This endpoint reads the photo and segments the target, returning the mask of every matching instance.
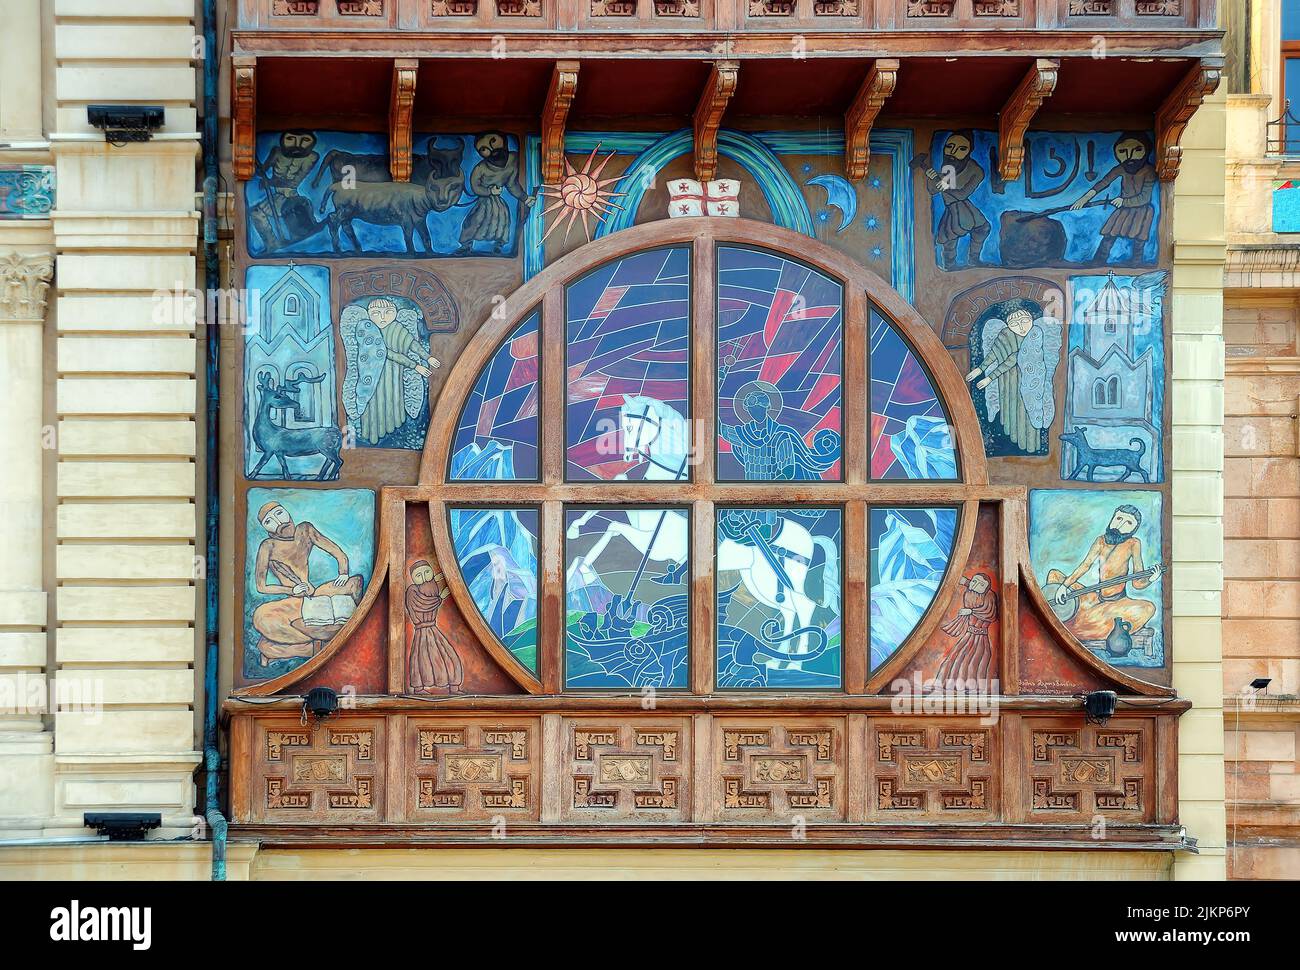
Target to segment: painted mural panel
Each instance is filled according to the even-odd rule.
[[[367,489],[254,488],[247,491],[245,529],[245,579],[242,660],[244,677],[261,680],[281,676],[316,654],[350,619],[369,580],[375,555],[375,493]]]
[[[472,599],[486,623],[515,658],[528,670],[537,673],[538,554],[540,530],[540,514],[537,508],[496,508],[453,508],[449,514],[450,531],[459,567]]]
[[[957,452],[954,432],[931,378],[918,357],[894,326],[873,305],[872,309],[869,357],[871,410],[870,431],[870,476],[877,480],[917,479],[948,480],[957,478]]]
[[[418,258],[516,255],[520,216],[534,203],[521,189],[517,138],[495,130],[476,134],[415,134],[410,183],[391,181],[386,136],[375,133],[291,130],[258,135],[256,172],[245,188],[249,253],[255,257],[298,255],[347,256],[387,254]]]
[[[335,341],[330,318],[329,273],[325,267],[312,265],[251,266],[245,278],[251,297],[244,335],[245,413],[244,473],[251,479],[337,479],[342,465],[342,436],[339,430],[335,399]]]
[[[838,508],[745,508],[718,509],[716,549],[717,684],[718,688],[839,689],[842,685],[841,574],[842,511]]]
[[[1153,139],[1149,132],[1030,132],[1026,137],[1022,178],[1007,183],[997,176],[997,131],[963,129],[936,131],[929,150],[912,160],[930,199],[937,265],[946,271],[978,266],[1051,267],[1153,264],[1157,258],[1160,191],[1152,159]]]
[[[534,312],[515,328],[483,367],[468,398],[457,425],[449,467],[450,477],[455,479],[536,480],[539,474],[539,344],[540,312]]]
[[[722,246],[717,253],[717,310],[718,480],[839,480],[842,476],[842,428],[841,405],[843,292],[839,282],[797,261],[756,249]]]
[[[954,540],[958,518],[956,508],[871,508],[869,523],[870,574],[870,669],[874,671],[887,661],[911,634],[930,606],[946,571]]]
[[[565,687],[571,689],[663,688],[675,689],[688,687],[690,546],[688,511],[676,508],[637,507],[633,508],[569,508],[565,510]]]
[[[1162,574],[1162,495],[1159,491],[1042,489],[1030,491],[1030,549],[1033,571],[1051,608],[1067,629],[1097,656],[1117,666],[1160,667],[1164,665]]]
[[[637,253],[606,264],[567,287],[567,338],[566,477],[574,481],[680,481],[690,478],[689,373],[690,251],[682,246]]]
[[[1124,481],[1160,482],[1163,477],[1163,423],[1165,392],[1165,363],[1163,306],[1168,274],[1160,271],[1134,277],[1114,274],[1070,277],[1074,312],[1069,335],[1067,401],[1061,444],[1061,475],[1066,480],[1111,482]]]

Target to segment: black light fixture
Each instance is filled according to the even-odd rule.
[[[1114,714],[1117,703],[1117,696],[1114,691],[1104,690],[1089,692],[1084,698],[1084,708],[1087,721],[1094,724],[1103,724]]]
[[[160,827],[161,823],[161,813],[100,812],[88,812],[83,815],[83,825],[94,828],[99,835],[108,835],[110,841],[144,841],[146,831]]]
[[[162,127],[165,115],[164,107],[155,105],[116,105],[92,104],[87,107],[88,124],[104,132],[105,140],[115,145],[121,145],[131,142],[146,142],[151,140],[154,132]]]
[[[311,689],[306,696],[303,705],[303,720],[309,715],[318,719],[322,719],[336,713],[339,707],[339,701],[337,693],[333,689],[326,687],[317,687]]]
[[[1250,688],[1257,691],[1266,689],[1271,683],[1271,678],[1261,677],[1251,681]]]

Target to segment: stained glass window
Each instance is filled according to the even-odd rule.
[[[957,457],[954,432],[931,378],[917,356],[895,327],[873,305],[870,316],[871,320],[869,362],[871,390],[870,442],[870,470],[872,478],[878,480],[903,479],[950,480],[957,479]]]
[[[931,604],[946,571],[956,532],[957,510],[950,508],[899,508],[871,508],[870,513],[870,668],[873,672],[889,659],[911,634]]]
[[[484,366],[461,413],[453,444],[449,478],[456,480],[536,480],[538,476],[539,407],[538,402],[540,312],[534,311],[509,335]]]
[[[682,508],[640,507],[632,508],[566,508],[565,513],[565,634],[566,638],[565,685],[568,689],[609,688],[685,688],[688,683],[689,615],[688,567],[690,550],[688,512]]]
[[[463,579],[480,614],[505,647],[529,671],[537,673],[537,635],[539,511],[535,508],[477,507],[451,509],[449,517],[451,536]]]
[[[569,285],[566,294],[567,336],[566,477],[571,481],[676,481],[690,478],[689,371],[690,249],[678,247],[642,252],[610,262]]]
[[[842,682],[840,550],[842,519],[840,508],[731,508],[718,509],[716,558],[717,686],[721,689],[750,688],[805,689],[840,689]]]
[[[718,480],[840,480],[841,473],[842,284],[805,264],[762,250],[723,246],[718,251],[717,320]]]

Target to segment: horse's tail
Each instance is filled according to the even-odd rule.
[[[1140,458],[1145,453],[1146,447],[1144,440],[1140,438],[1134,437],[1129,439],[1129,444],[1136,447],[1137,454]]]
[[[774,617],[766,620],[761,629],[761,638],[764,645],[763,652],[787,659],[806,661],[815,659],[823,654],[827,649],[828,639],[826,632],[819,627],[811,626],[796,628],[787,634],[779,635],[780,621]],[[776,645],[811,635],[815,640],[815,644],[810,651],[801,653],[781,649]]]
[[[838,613],[840,596],[840,573],[838,557],[839,555],[836,543],[827,536],[816,535],[812,537],[815,545],[821,548],[825,559],[822,574],[823,590],[819,605]]]

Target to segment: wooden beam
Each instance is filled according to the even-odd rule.
[[[694,115],[694,166],[696,178],[701,181],[711,180],[716,176],[718,155],[717,150],[717,139],[721,121],[727,105],[735,90],[738,76],[739,61],[715,61]]]
[[[1046,98],[1053,93],[1057,80],[1059,63],[1057,59],[1037,58],[999,114],[999,176],[1004,181],[1014,181],[1020,178],[1024,157],[1024,138],[1030,122]]]
[[[875,61],[845,116],[845,166],[847,178],[854,181],[861,181],[867,174],[870,155],[869,140],[872,127],[883,105],[895,88],[899,63],[897,58],[880,58]]]
[[[580,63],[576,60],[562,60],[556,62],[554,68],[543,111],[541,130],[542,134],[542,183],[552,185],[557,184],[564,175],[564,141],[567,116],[576,92]]]
[[[1178,175],[1181,159],[1181,138],[1190,120],[1205,98],[1214,93],[1219,84],[1222,64],[1219,59],[1202,59],[1194,64],[1179,84],[1165,100],[1156,115],[1156,133],[1157,141],[1155,162],[1158,178],[1162,181],[1171,181]]]
[[[256,56],[234,56],[232,60],[232,105],[231,114],[232,166],[235,180],[246,181],[255,173],[256,161]]]
[[[415,59],[394,59],[393,65],[389,114],[389,142],[390,172],[394,182],[410,182],[412,170],[412,127],[413,107],[419,62]]]

